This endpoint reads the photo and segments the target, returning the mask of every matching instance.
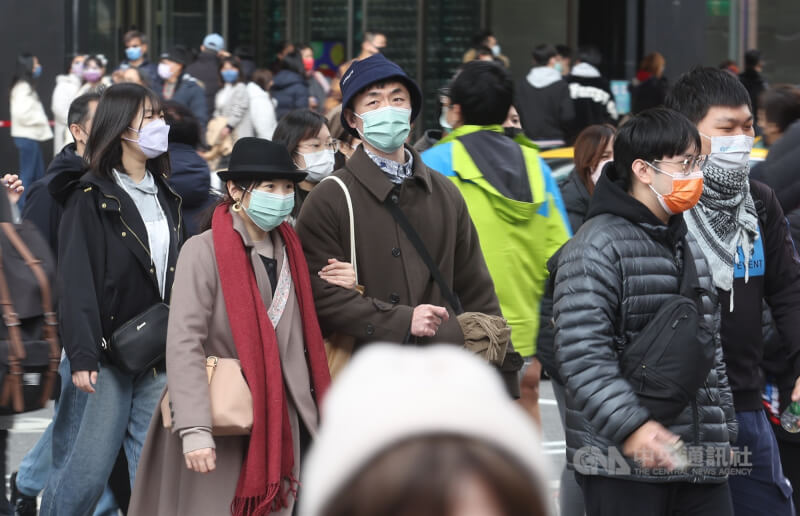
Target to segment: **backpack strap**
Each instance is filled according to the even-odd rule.
[[[683,264],[679,290],[680,288],[680,294],[696,302],[699,302],[699,292],[701,289],[694,259],[689,243],[688,238],[683,238],[682,243]]]
[[[23,371],[20,363],[25,357],[25,352],[22,342],[20,327],[21,323],[18,314],[15,310],[12,302],[3,264],[2,248],[0,250],[0,304],[4,323],[7,328],[9,337],[8,352],[8,371],[0,393],[0,406],[12,405],[15,412],[22,412],[24,408],[24,402],[22,386],[22,379]]]
[[[0,223],[0,228],[31,270],[38,281],[41,293],[44,322],[43,331],[45,339],[50,344],[49,361],[49,368],[45,373],[40,405],[44,406],[52,394],[57,376],[60,359],[60,347],[57,332],[58,319],[53,306],[51,287],[41,261],[35,257],[19,235],[11,223]]]

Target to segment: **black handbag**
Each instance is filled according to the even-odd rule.
[[[167,329],[169,310],[169,306],[164,303],[158,303],[128,321],[114,331],[109,342],[103,341],[103,347],[110,362],[123,372],[132,375],[137,375],[155,366],[165,358]]]
[[[622,374],[632,386],[641,404],[649,410],[654,419],[663,424],[670,424],[693,399],[697,390],[705,384],[707,377],[715,362],[715,345],[713,332],[703,327],[705,323],[701,311],[700,289],[694,262],[687,241],[683,241],[683,269],[679,295],[663,304],[653,317],[632,342],[625,345],[624,338],[617,348],[621,350],[620,367]]]

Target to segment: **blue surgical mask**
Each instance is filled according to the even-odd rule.
[[[559,61],[557,61],[554,65],[554,69],[560,73],[563,73],[563,64]]]
[[[245,208],[245,211],[250,218],[258,227],[264,231],[270,231],[280,225],[293,210],[295,198],[293,193],[283,195],[255,190],[249,190],[250,195],[249,206]]]
[[[141,46],[132,46],[125,49],[127,59],[130,61],[135,61],[141,58],[143,53]]]
[[[234,69],[227,69],[221,71],[222,80],[226,83],[232,83],[237,80],[239,75],[239,71]]]
[[[42,72],[42,67],[41,65],[37,65],[33,70],[32,74],[33,76],[33,78],[38,78],[41,76]]]
[[[363,131],[361,135],[363,139],[376,148],[387,153],[393,152],[402,146],[410,132],[410,122],[411,110],[389,106],[355,116],[363,120]]]

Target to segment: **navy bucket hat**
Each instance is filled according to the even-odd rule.
[[[342,126],[348,129],[351,134],[357,138],[362,138],[355,129],[350,126],[345,117],[345,108],[352,109],[351,102],[357,94],[372,84],[393,79],[404,83],[410,92],[412,109],[410,121],[413,123],[421,110],[422,96],[419,86],[404,72],[402,68],[379,53],[367,58],[353,63],[341,79],[340,84],[342,95],[342,111],[340,115]]]

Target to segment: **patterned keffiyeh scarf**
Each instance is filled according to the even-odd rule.
[[[745,282],[749,280],[749,259],[753,253],[754,242],[758,236],[758,215],[749,187],[749,167],[728,170],[707,165],[704,170],[704,189],[699,203],[686,214],[685,218],[688,228],[695,236],[709,264],[714,284],[719,289],[730,292],[730,311],[733,311],[733,292],[734,266],[740,262],[739,247],[744,251]]]

